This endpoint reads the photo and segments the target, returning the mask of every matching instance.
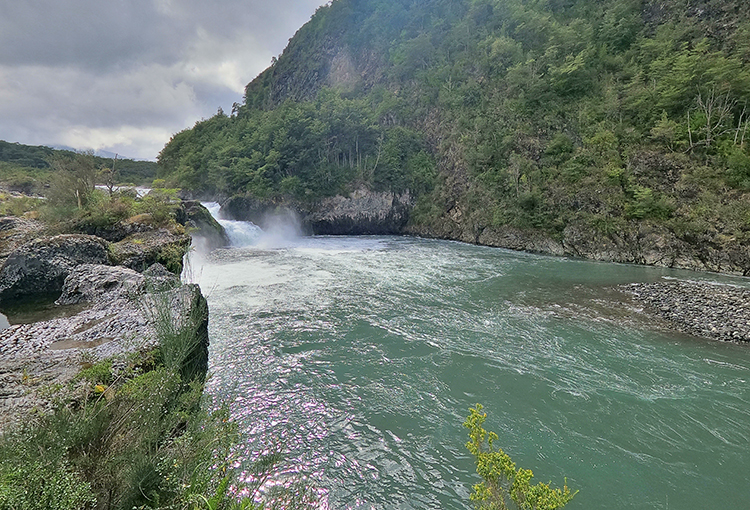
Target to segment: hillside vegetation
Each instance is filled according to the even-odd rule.
[[[8,142],[0,140],[0,184],[15,191],[19,191],[29,194],[42,194],[55,172],[54,161],[73,159],[78,155],[73,151],[53,149],[45,146],[32,146]],[[93,168],[99,171],[99,181],[104,184],[109,176],[104,174],[109,172],[114,165],[115,175],[111,177],[118,183],[140,184],[151,183],[156,175],[156,163],[149,161],[138,161],[130,159],[117,159],[113,166],[113,159],[96,156],[92,154],[89,157]]]
[[[336,0],[318,10],[271,66],[247,86],[243,102],[174,136],[159,156],[159,175],[186,189],[229,196],[243,193],[269,202],[314,204],[325,197],[358,189],[409,191],[416,200],[406,232],[488,244],[613,260],[651,263],[746,273],[750,270],[750,108],[750,4],[741,0],[625,0],[614,2],[583,0]]]

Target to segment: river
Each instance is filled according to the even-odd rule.
[[[286,467],[281,476],[305,474],[321,493],[321,507],[335,509],[469,509],[471,485],[478,481],[462,424],[470,406],[481,402],[488,414],[486,429],[498,432],[500,446],[540,481],[581,490],[567,509],[666,509],[747,508],[750,502],[750,346],[710,341],[670,331],[667,326],[643,312],[617,285],[668,278],[721,281],[747,286],[749,280],[673,270],[548,257],[451,242],[395,237],[296,237],[291,229],[264,233],[250,223],[224,221],[235,247],[191,254],[186,277],[201,284],[210,306],[210,393],[227,401],[244,434],[241,456],[250,461],[272,441],[285,446]]]

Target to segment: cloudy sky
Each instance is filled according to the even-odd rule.
[[[132,158],[153,159],[173,134],[215,114],[219,107],[230,113],[232,103],[241,101],[245,85],[270,64],[271,58],[281,53],[290,38],[326,0],[0,0],[0,140],[33,145],[48,145],[111,151]]]

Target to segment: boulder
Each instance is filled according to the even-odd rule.
[[[172,289],[180,286],[182,282],[181,283],[180,277],[166,269],[163,265],[157,262],[148,267],[142,274],[145,278],[146,288],[150,290],[162,291]]]
[[[36,299],[60,293],[66,278],[73,268],[81,264],[108,264],[109,260],[106,241],[94,236],[69,234],[36,239],[23,245],[12,253],[5,261],[0,269],[0,304],[13,304],[21,300]]]
[[[118,242],[110,245],[110,251],[114,263],[142,272],[155,263],[159,263],[175,274],[180,274],[182,270],[183,257],[187,252],[190,246],[191,238],[187,234],[164,229],[135,233]]]
[[[92,264],[84,264],[74,268],[67,276],[64,283],[61,296],[55,303],[59,305],[70,305],[85,302],[97,302],[104,299],[109,300],[121,298],[128,298],[143,292],[145,288],[146,278],[141,274],[131,269],[119,266],[112,266]]]
[[[193,237],[198,237],[204,240],[206,248],[211,249],[222,247],[230,244],[227,234],[223,226],[216,221],[206,207],[197,201],[184,201],[183,206],[186,218],[186,225],[191,232]]]
[[[27,242],[31,240],[43,230],[44,226],[41,222],[31,219],[10,216],[0,218],[0,266],[12,252]]]

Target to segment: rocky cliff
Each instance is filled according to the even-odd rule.
[[[631,263],[701,271],[709,271],[746,276],[750,275],[750,245],[719,232],[707,233],[697,238],[676,235],[674,231],[657,224],[632,222],[625,227],[616,231],[604,232],[589,225],[580,223],[572,223],[566,226],[560,236],[554,237],[543,230],[530,228],[522,229],[509,226],[495,227],[484,227],[475,225],[457,209],[444,220],[430,225],[407,225],[403,232],[413,235],[455,240],[482,245],[561,256],[568,256],[608,262]]]

